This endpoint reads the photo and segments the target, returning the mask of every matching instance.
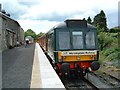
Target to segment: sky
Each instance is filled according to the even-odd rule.
[[[112,28],[113,27],[118,26],[118,4],[119,0],[0,0],[0,2],[2,5],[2,9],[3,9],[8,13],[10,13],[11,17],[12,18],[19,22],[19,23],[24,30],[25,31],[29,29],[31,29],[37,34],[41,32],[45,33],[51,29],[51,28],[59,23],[64,21],[67,19],[81,19],[86,18],[86,19],[90,16],[92,19],[93,21],[94,16],[98,14],[102,10],[104,11],[106,15],[108,28]]]

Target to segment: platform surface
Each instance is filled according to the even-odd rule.
[[[34,88],[38,86],[35,85],[38,85],[39,82],[40,84],[38,87],[39,88],[65,88],[63,84],[58,76],[51,65],[44,53],[40,47],[38,43],[37,42],[35,49],[35,53],[36,59],[34,56],[34,61],[33,68],[36,69],[32,71],[34,72],[32,75],[32,79],[34,83],[31,84],[31,88]],[[39,66],[34,66],[34,65],[38,64],[37,65],[39,64]],[[38,79],[36,77],[37,75]],[[37,71],[38,70],[40,71]],[[39,80],[41,81],[38,81]]]
[[[7,90],[16,90],[22,88],[20,89],[34,90],[36,87],[38,90],[42,88],[42,89],[49,88],[57,88],[64,90],[65,88],[60,79],[49,62],[49,61],[46,57],[44,53],[40,47],[38,43],[34,44],[33,44],[26,48],[24,46],[18,47],[20,48],[15,48],[8,50],[4,51],[2,54],[2,87],[3,89],[1,90],[6,90],[7,87]]]
[[[32,69],[33,63],[34,53],[35,45],[34,44],[30,45],[30,46],[26,48],[23,46],[20,47],[7,50],[2,53],[2,87],[5,88],[30,88],[31,77],[32,73]]]

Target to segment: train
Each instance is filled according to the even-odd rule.
[[[85,76],[87,73],[96,71],[100,68],[100,64],[98,60],[99,58],[98,40],[97,35],[97,28],[92,25],[88,23],[87,22],[86,20],[76,19],[68,19],[63,22],[59,24],[58,24],[52,28],[46,33],[40,37],[39,37],[37,41],[50,58],[51,58],[54,68],[60,76],[64,75],[79,76]]]

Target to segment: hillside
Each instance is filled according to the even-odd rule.
[[[120,55],[119,57],[120,54],[119,54],[120,50],[119,46],[120,42],[119,43],[120,39],[120,33],[119,32],[120,28],[119,27],[115,28],[117,27],[110,29],[110,32],[101,32],[98,34],[99,48],[100,51],[99,60],[101,64],[102,65],[106,66],[110,66],[118,68],[120,68],[120,63],[119,65],[120,60],[119,62],[120,58]]]

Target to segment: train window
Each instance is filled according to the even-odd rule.
[[[95,41],[94,32],[87,32],[86,35],[86,48],[89,49],[94,49],[95,47]]]
[[[48,40],[48,49],[49,53],[55,49],[53,48],[54,46],[54,41],[53,36],[54,38],[53,34],[54,33],[50,34],[49,33]]]
[[[72,32],[73,42],[73,49],[83,49],[83,33],[81,32]]]
[[[69,32],[59,32],[59,49],[70,49],[70,36]]]

